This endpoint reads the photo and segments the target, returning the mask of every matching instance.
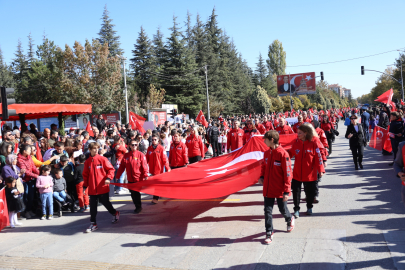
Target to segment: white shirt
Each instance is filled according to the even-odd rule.
[[[289,88],[289,84],[288,83],[284,83],[284,89],[285,91],[289,91],[290,89]]]

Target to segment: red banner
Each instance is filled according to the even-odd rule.
[[[281,75],[277,76],[277,83],[278,93],[280,96],[289,95],[295,93],[299,95],[302,94],[315,94],[316,89],[315,72],[308,72],[310,73],[305,73],[285,75]]]
[[[225,155],[200,161],[183,168],[172,170],[171,172],[149,177],[148,180],[130,184],[123,184],[111,183],[114,185],[125,187],[129,189],[168,198],[187,199],[206,199],[217,198],[229,195],[241,190],[256,183],[260,175],[260,166],[262,162],[264,153],[268,148],[265,144],[262,136],[254,136],[249,140],[247,144],[238,150]],[[296,134],[280,136],[280,143],[289,149],[296,138]]]
[[[369,146],[373,148],[381,151],[383,149],[389,152],[393,151],[392,150],[391,141],[390,141],[388,132],[389,128],[387,129],[382,128],[378,126],[375,126],[373,133],[370,139]]]
[[[5,192],[5,188],[4,188],[0,190],[0,231],[5,227],[10,225],[9,222],[9,218],[7,204]]]

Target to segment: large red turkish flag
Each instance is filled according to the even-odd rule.
[[[387,129],[382,128],[378,126],[376,126],[373,131],[373,133],[370,139],[369,146],[373,148],[381,151],[384,148],[386,151],[391,152],[392,150],[391,142],[389,138],[388,131],[389,128]]]
[[[5,227],[10,225],[9,222],[8,208],[7,205],[5,192],[5,188],[4,188],[0,190],[0,231]]]

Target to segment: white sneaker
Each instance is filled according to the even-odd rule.
[[[126,194],[127,193],[123,190],[120,191],[119,190],[117,194],[122,195],[122,194]]]
[[[53,219],[53,215],[49,215],[48,218],[48,220],[52,220]]]
[[[22,223],[18,222],[14,224],[17,226],[22,226],[24,224]]]
[[[90,233],[97,230],[98,228],[97,224],[96,224],[92,222],[91,222],[90,226],[85,230],[85,233]]]
[[[40,220],[45,220],[46,219],[46,215],[43,215]]]
[[[119,220],[120,214],[119,210],[118,212],[117,210],[115,215],[113,215],[112,220],[113,225],[114,224],[118,222]]]
[[[289,232],[293,231],[293,230],[295,226],[295,219],[293,215],[290,222],[290,225],[287,225],[287,232]]]

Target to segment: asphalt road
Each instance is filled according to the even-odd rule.
[[[355,171],[347,141],[343,136],[346,128],[342,125],[339,130],[341,134],[335,141],[333,154],[328,162],[327,173],[320,184],[320,203],[313,207],[313,216],[305,216],[305,202],[301,204],[301,216],[296,221],[296,229],[291,233],[286,233],[286,224],[276,207],[274,211],[274,225],[276,229],[273,242],[269,245],[261,244],[265,236],[262,189],[261,185],[255,185],[227,197],[213,200],[190,201],[165,199],[154,205],[150,204],[151,195],[144,195],[143,212],[138,215],[132,214],[134,207],[128,195],[114,196],[114,205],[122,212],[119,224],[111,224],[111,217],[103,207],[99,207],[98,224],[99,230],[90,234],[83,233],[89,222],[89,213],[67,213],[61,218],[42,221],[38,219],[23,220],[23,226],[15,229],[5,229],[0,234],[0,268],[49,269],[221,269],[405,269],[405,208],[400,196],[401,185],[392,168],[388,166],[393,156],[382,156],[380,152],[369,148],[365,150],[364,170]],[[292,212],[292,199],[288,206]]]

